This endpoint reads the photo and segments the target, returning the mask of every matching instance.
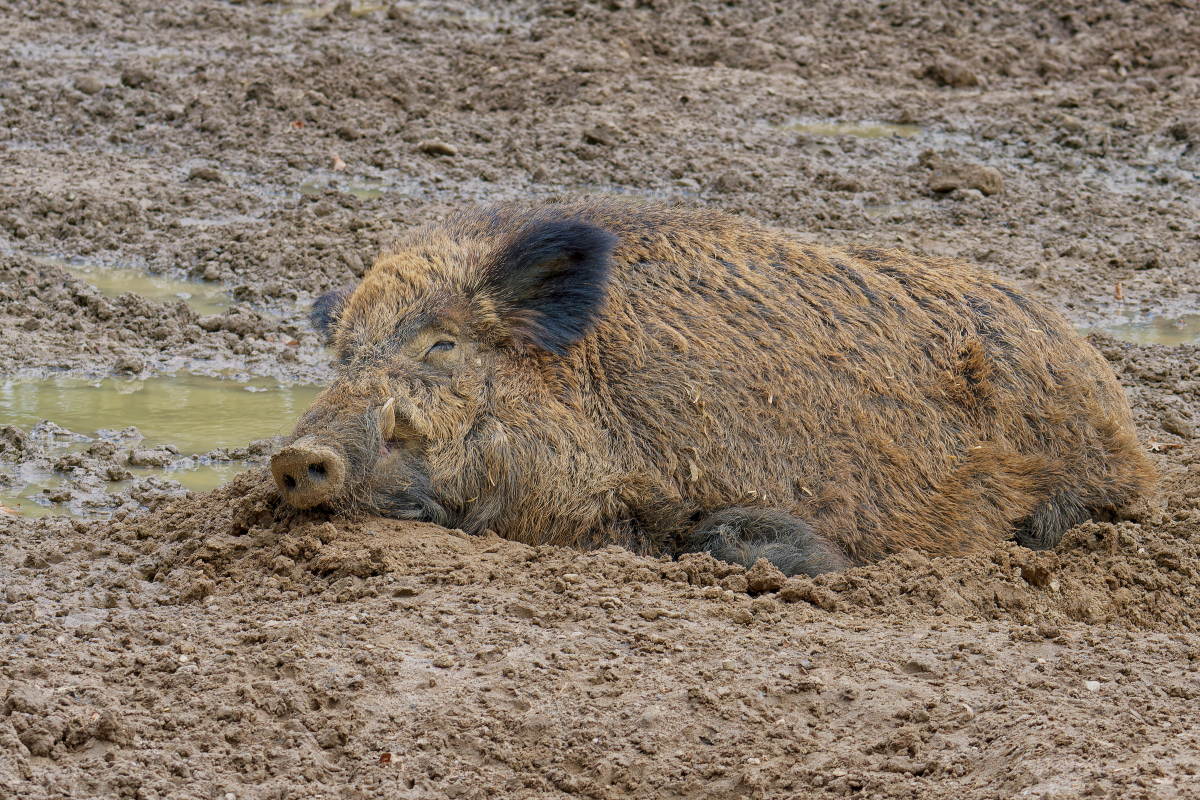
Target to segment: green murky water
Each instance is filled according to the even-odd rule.
[[[870,122],[840,123],[794,121],[781,125],[782,129],[818,136],[851,136],[867,138],[910,138],[920,135],[923,129],[916,125]]]
[[[28,431],[44,418],[72,432],[99,439],[98,430],[119,431],[135,425],[144,438],[119,440],[123,449],[135,444],[151,448],[164,443],[176,446],[182,455],[205,454],[216,448],[241,448],[253,440],[289,434],[295,421],[322,389],[312,386],[285,386],[272,379],[256,379],[245,383],[183,374],[144,381],[105,379],[93,382],[63,377],[34,382],[0,381],[0,426],[12,424]],[[65,480],[62,474],[3,464],[0,474],[18,475],[24,486],[16,491],[0,484],[0,503],[30,517],[67,511],[63,506],[49,502],[45,489],[56,490]],[[216,462],[183,469],[129,468],[135,477],[157,476],[174,481],[193,491],[210,491],[247,468],[239,462]],[[69,451],[86,449],[88,442],[71,442],[64,438],[50,451],[52,460]],[[103,485],[106,492],[121,492],[130,482],[112,482]]]
[[[145,270],[129,267],[72,264],[62,260],[45,258],[38,261],[61,267],[76,277],[87,282],[109,297],[118,297],[126,292],[132,292],[159,303],[174,303],[184,299],[198,314],[207,315],[221,313],[234,304],[232,297],[222,285],[203,281],[187,280],[152,274]]]
[[[184,374],[142,381],[107,378],[96,382],[61,377],[35,382],[0,382],[0,425],[11,424],[27,429],[44,418],[72,431],[92,436],[100,429],[122,429],[133,424],[141,431],[147,445],[173,444],[184,454],[204,453],[217,447],[243,447],[252,440],[288,434],[294,421],[311,403],[322,389],[311,386],[284,386],[274,379],[255,379],[245,383]]]
[[[1200,313],[1178,317],[1158,317],[1147,320],[1130,322],[1118,325],[1090,327],[1081,329],[1085,334],[1094,331],[1101,331],[1119,340],[1141,344],[1158,344],[1170,346],[1185,344],[1200,344]]]

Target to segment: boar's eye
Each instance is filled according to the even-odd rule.
[[[456,347],[455,342],[447,340],[443,340],[436,343],[430,347],[426,354],[427,356],[434,353],[451,351]]]

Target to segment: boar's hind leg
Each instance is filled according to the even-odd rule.
[[[1057,546],[1067,530],[1091,518],[1091,515],[1074,494],[1062,493],[1036,507],[1031,515],[1017,523],[1014,539],[1019,544],[1030,549],[1039,550],[1051,549]]]
[[[787,575],[805,574],[810,576],[847,569],[854,565],[835,544],[813,532],[807,523],[798,516],[775,509],[756,507],[734,507],[715,513],[703,520],[689,536],[681,552],[707,552],[723,562],[741,564],[749,568],[760,558],[765,558]]]

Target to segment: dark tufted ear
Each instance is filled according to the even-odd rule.
[[[333,331],[336,327],[346,302],[352,294],[352,289],[340,289],[323,294],[314,303],[310,312],[310,321],[314,329],[326,344],[330,344]]]
[[[561,355],[567,347],[581,339],[594,322],[605,299],[612,252],[618,241],[614,234],[587,222],[568,220],[547,220],[534,223],[519,232],[501,248],[485,272],[483,292],[496,301],[499,313],[517,349],[535,348]]]

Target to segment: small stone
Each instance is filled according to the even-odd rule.
[[[355,127],[350,125],[344,125],[337,128],[335,132],[340,138],[346,141],[354,141],[359,139],[362,135],[360,131]]]
[[[935,170],[929,180],[929,186],[932,191],[942,193],[960,189],[976,189],[985,196],[991,196],[1003,190],[1003,178],[999,171],[994,168],[978,164],[951,164],[942,162]]]
[[[1193,425],[1174,410],[1167,410],[1162,415],[1160,419],[1164,431],[1184,439],[1190,439],[1195,437],[1195,430]]]
[[[767,592],[775,592],[782,588],[787,579],[775,565],[763,558],[759,558],[745,575],[749,593],[756,594]]]
[[[917,657],[906,660],[902,666],[902,671],[907,674],[914,675],[937,675],[938,673],[935,667],[931,661],[924,657]]]
[[[119,360],[114,367],[114,372],[121,374],[140,374],[144,368],[144,363],[139,359],[133,356],[129,356]]]
[[[453,666],[455,662],[454,658],[448,655],[444,654],[436,657],[432,662],[433,666],[440,668],[448,668]]]
[[[518,619],[533,619],[537,617],[537,613],[535,609],[527,605],[516,603],[512,603],[507,606],[507,610],[510,615]]]
[[[726,171],[716,176],[710,185],[710,190],[720,193],[730,193],[735,192],[747,186],[749,182],[746,178],[739,173],[732,171]]]
[[[942,56],[934,64],[927,68],[926,75],[934,80],[940,85],[956,88],[965,88],[978,86],[980,82],[978,76],[964,63],[948,56]]]
[[[165,467],[170,465],[172,460],[171,454],[167,452],[140,448],[135,448],[130,451],[128,457],[128,461],[131,466],[156,467]]]
[[[1056,120],[1058,127],[1069,133],[1081,133],[1084,129],[1083,122],[1078,118],[1068,114],[1060,114]]]
[[[1196,120],[1182,120],[1172,125],[1169,130],[1172,137],[1178,141],[1187,141],[1193,139],[1200,139],[1200,119]]]
[[[863,185],[854,178],[846,176],[835,176],[828,180],[827,185],[830,190],[834,191],[850,193],[859,193],[865,190]]]
[[[41,326],[41,321],[35,317],[31,317],[24,322],[22,326],[25,330],[31,332],[39,330]]]
[[[583,136],[584,140],[590,144],[600,145],[610,147],[617,146],[624,138],[624,134],[612,124],[607,122],[602,122],[593,127],[585,132]]]
[[[417,145],[417,149],[421,152],[432,155],[452,157],[457,155],[458,151],[454,145],[440,140],[422,140]]]
[[[153,82],[154,75],[147,70],[135,67],[125,70],[122,74],[122,83],[126,86],[132,88],[141,88]]]
[[[344,253],[342,259],[355,277],[362,277],[365,272],[365,267],[363,259],[356,253]]]
[[[727,671],[735,671],[735,665],[732,660],[723,660],[721,665],[721,669]]]
[[[194,167],[189,173],[188,180],[201,180],[211,182],[224,183],[220,174],[216,169],[209,167]]]
[[[100,92],[104,88],[99,79],[92,75],[80,75],[75,77],[74,82],[74,87],[82,93],[89,95],[94,95]]]
[[[548,181],[550,177],[549,171],[544,165],[539,165],[531,172],[531,180],[538,183],[543,183]]]
[[[1093,680],[1089,680],[1084,682],[1085,688],[1089,691],[1094,692],[1098,692],[1101,687],[1101,682]]]

